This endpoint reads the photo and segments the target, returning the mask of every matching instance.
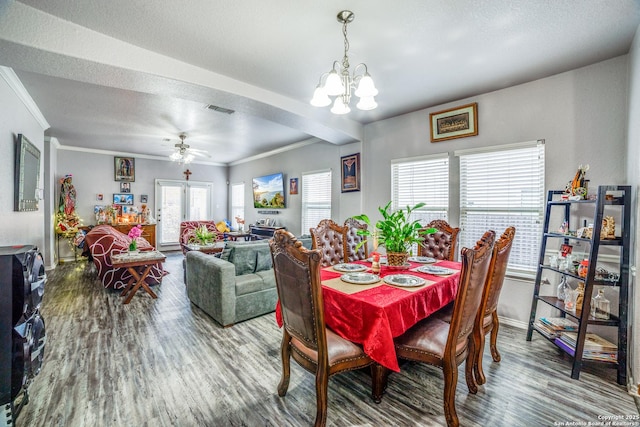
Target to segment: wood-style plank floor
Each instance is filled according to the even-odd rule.
[[[17,419],[17,426],[92,426],[310,426],[315,418],[314,378],[292,361],[291,381],[287,397],[279,398],[276,391],[281,372],[279,353],[281,332],[276,325],[273,313],[226,328],[222,327],[189,302],[182,279],[182,253],[168,254],[165,269],[170,272],[156,288],[157,301],[141,291],[125,306],[118,293],[104,289],[96,279],[94,266],[85,262],[63,264],[50,273],[42,307],[46,323],[47,339],[43,369],[30,386],[30,400]],[[570,379],[570,362],[539,335],[527,343],[524,330],[503,326],[498,340],[503,362],[493,363],[487,349],[484,359],[487,382],[476,395],[469,395],[461,366],[456,398],[458,412],[462,426],[553,426],[557,423],[596,423],[604,416],[639,415],[633,400],[622,386],[616,385],[614,369],[584,369],[578,381]],[[374,404],[370,397],[370,377],[367,371],[350,372],[330,378],[328,397],[328,426],[446,426],[442,405],[443,376],[440,370],[419,364],[405,363],[401,373],[391,374],[387,391],[381,404]]]

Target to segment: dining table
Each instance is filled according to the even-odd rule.
[[[396,372],[400,370],[394,346],[394,338],[400,336],[419,321],[428,317],[454,300],[456,294],[460,276],[461,263],[452,261],[442,260],[430,263],[410,261],[400,268],[382,264],[377,280],[373,283],[350,283],[346,281],[353,273],[342,271],[344,264],[321,268],[320,272],[324,305],[325,322],[328,327],[343,338],[362,345],[365,353],[382,367]],[[348,264],[361,266],[362,273],[371,273],[371,261],[361,260]],[[416,277],[418,283],[396,283],[397,275]],[[278,303],[276,309],[276,318],[278,325],[282,326],[280,307]],[[435,274],[424,272],[426,266],[437,267],[426,270],[438,270],[449,269]]]

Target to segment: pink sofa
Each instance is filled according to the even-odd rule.
[[[130,272],[124,268],[113,268],[111,261],[111,254],[129,251],[127,250],[132,239],[108,225],[98,225],[91,229],[85,237],[85,243],[88,247],[97,270],[98,276],[105,288],[121,289],[125,287],[131,277]],[[145,281],[150,285],[159,284],[164,274],[164,271],[161,264],[153,266]],[[138,238],[138,242],[137,246],[139,250],[146,251],[156,249],[143,238]]]

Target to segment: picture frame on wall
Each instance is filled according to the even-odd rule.
[[[114,181],[122,181],[135,182],[135,158],[131,157],[122,157],[114,156]]]
[[[360,191],[360,153],[353,154],[341,157],[341,193],[347,192]]]
[[[431,142],[435,142],[478,135],[477,108],[477,103],[473,103],[434,113],[430,113]]]
[[[124,182],[120,182],[120,192],[123,193],[130,193],[131,191],[131,186],[130,182],[126,181],[122,181]]]
[[[114,194],[113,195],[113,204],[116,205],[133,205],[134,203],[134,196],[131,194],[120,193],[120,194],[116,193]]]
[[[144,194],[140,196],[140,202],[143,203],[147,203],[148,201],[148,195]]]
[[[298,193],[298,178],[291,178],[290,181],[289,194],[292,195],[297,195]]]

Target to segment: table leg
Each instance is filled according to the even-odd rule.
[[[149,273],[151,269],[155,264],[148,264],[145,268],[142,274],[138,275],[137,271],[133,267],[129,267],[129,270],[135,278],[135,284],[128,294],[127,298],[125,299],[124,304],[128,304],[141,286],[152,298],[156,299],[157,296],[146,283],[145,280]]]
[[[387,382],[390,371],[389,369],[375,362],[371,367],[372,381],[372,398],[375,403],[381,403],[382,396],[387,387]]]

